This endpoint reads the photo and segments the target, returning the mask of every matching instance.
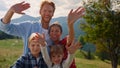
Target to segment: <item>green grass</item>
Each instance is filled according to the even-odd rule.
[[[0,68],[9,68],[17,59],[17,58],[21,57],[20,56],[23,52],[23,44],[22,40],[16,39],[10,39],[6,40],[0,40]],[[111,64],[107,63],[104,62],[98,59],[90,60],[84,59],[84,56],[79,52],[81,51],[77,51],[75,55],[76,56],[75,60],[76,62],[77,68],[111,68]],[[120,65],[117,67],[120,68]]]
[[[104,62],[99,59],[95,59],[91,60],[85,59],[83,55],[82,55],[80,51],[77,51],[75,55],[76,59],[75,57],[77,68],[84,68],[82,67],[87,68],[112,68],[110,63],[108,63]],[[119,67],[118,68],[120,67],[120,64]]]
[[[22,54],[23,49],[23,45],[21,40],[10,39],[8,40],[0,40],[0,68],[9,68],[10,66],[11,65],[12,65],[17,58]]]

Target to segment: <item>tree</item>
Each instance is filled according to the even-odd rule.
[[[119,5],[120,2],[118,1],[117,0],[118,5],[117,5],[118,7],[119,8],[114,8],[117,6],[112,3],[117,3],[112,1],[114,0],[99,0],[96,2],[92,0],[92,2],[86,3],[84,1],[84,3],[86,10],[86,14],[84,18],[85,18],[86,22],[87,23],[82,23],[80,27],[81,27],[81,29],[87,34],[84,36],[87,40],[88,41],[94,43],[96,46],[97,44],[97,50],[102,52],[104,51],[110,55],[110,57],[109,55],[111,61],[112,67],[113,68],[117,68],[118,62],[118,61],[120,58],[120,9],[117,9],[120,8]],[[103,48],[98,48],[101,47]]]
[[[7,34],[1,31],[0,32],[0,40],[7,39],[11,39],[15,38],[15,37]]]
[[[82,49],[81,47],[80,51],[84,56],[85,58],[90,60],[93,59],[94,59],[94,55],[91,53],[94,53],[96,49],[95,45],[92,44],[84,41],[84,38],[81,34],[81,37],[80,35],[78,39],[79,41],[82,45]]]

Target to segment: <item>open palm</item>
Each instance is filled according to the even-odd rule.
[[[26,14],[24,12],[22,12],[30,7],[30,4],[28,3],[20,2],[22,3],[18,3],[12,6],[11,8],[14,13],[22,14]]]

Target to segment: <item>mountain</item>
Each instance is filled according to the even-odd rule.
[[[60,22],[60,23],[62,26],[63,31],[62,38],[66,36],[67,34],[68,36],[68,32],[67,21],[67,17],[57,17],[59,18],[54,18],[50,21],[50,25],[51,24],[57,21]],[[31,20],[29,21],[39,21],[40,19],[40,17],[33,17],[28,15],[24,15],[19,18],[13,19],[12,22],[18,23],[19,22]],[[75,35],[76,39],[77,37],[78,39],[79,35],[83,35],[84,34],[80,29],[79,27],[81,22],[80,23],[80,19],[77,21],[76,22],[74,25]]]

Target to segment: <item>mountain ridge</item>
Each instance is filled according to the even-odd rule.
[[[62,38],[66,36],[67,34],[68,36],[68,32],[67,21],[67,17],[65,15],[64,17],[60,17],[54,18],[50,21],[50,25],[51,24],[57,21],[61,24],[63,31]],[[19,23],[19,22],[28,21],[28,20],[31,21],[38,21],[42,18],[38,17],[33,17],[28,15],[24,15],[19,18],[13,19],[12,22]],[[77,38],[81,35],[84,35],[83,31],[81,31],[79,27],[80,27],[81,20],[80,22],[80,20],[82,19],[79,19],[79,21],[78,19],[74,25],[75,34],[75,38]]]

